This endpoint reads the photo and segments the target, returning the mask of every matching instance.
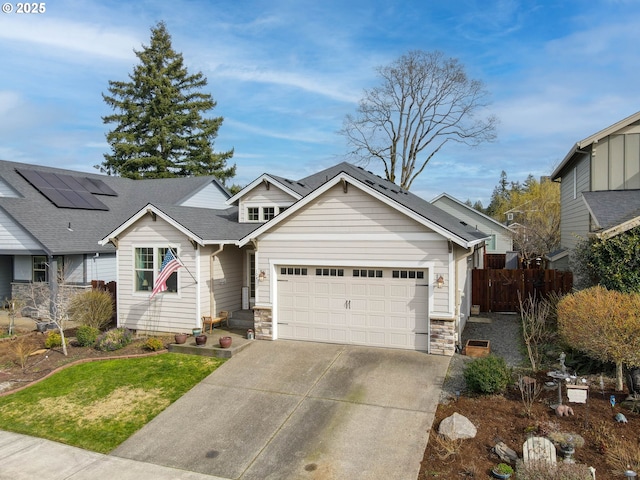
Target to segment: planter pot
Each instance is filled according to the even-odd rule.
[[[185,333],[178,333],[180,334],[175,334],[175,343],[178,344],[183,344],[186,342],[187,338],[188,335]]]
[[[219,342],[221,348],[227,348],[231,346],[232,341],[232,337],[228,336],[222,336],[224,337],[220,337]]]
[[[207,336],[203,334],[202,334],[195,336],[196,345],[201,346],[205,345],[207,340]]]
[[[490,354],[490,340],[468,340],[464,348],[465,355],[472,357],[482,357],[486,356]]]
[[[492,473],[495,478],[502,479],[508,479],[512,476],[511,475],[510,473],[501,473],[497,472],[494,470],[492,470]]]
[[[195,337],[202,334],[202,329],[200,328],[193,328],[192,331],[193,336]]]

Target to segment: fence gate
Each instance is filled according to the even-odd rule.
[[[516,270],[502,269],[473,269],[472,274],[472,304],[480,306],[480,311],[487,312],[517,312],[519,308],[518,292],[523,299],[535,294],[536,298],[542,298],[552,292],[557,292],[563,294],[571,292],[573,284],[573,276],[571,272],[543,269],[520,269]]]

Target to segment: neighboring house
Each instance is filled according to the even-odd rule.
[[[442,193],[431,201],[432,204],[437,206],[466,224],[471,228],[484,232],[490,236],[485,243],[485,254],[504,254],[513,251],[513,240],[512,233],[509,228],[505,225],[451,196],[445,193]],[[484,268],[482,261],[478,268]]]
[[[79,287],[91,285],[91,280],[113,281],[117,278],[116,249],[111,244],[99,245],[99,240],[149,202],[161,201],[166,204],[222,208],[230,195],[215,177],[200,177],[136,181],[128,179],[14,162],[0,161],[0,300],[11,297],[31,282],[56,282],[59,276],[52,273],[64,267],[65,282]]]
[[[258,339],[292,339],[412,349],[451,355],[460,339],[471,304],[471,269],[479,264],[484,241],[491,236],[392,183],[351,164],[342,163],[297,181],[268,174],[264,174],[228,200],[226,208],[217,210],[170,205],[163,201],[150,202],[102,239],[101,245],[117,247],[118,273],[118,324],[137,330],[179,332],[201,326],[201,317],[224,310],[232,312],[253,309],[253,325]],[[185,267],[172,274],[172,289],[151,298],[150,290],[167,247],[173,250]]]
[[[547,256],[552,262],[552,268],[561,269],[568,269],[569,256],[579,240],[587,238],[591,235],[608,238],[630,229],[640,224],[640,111],[578,142],[574,145],[551,175],[552,180],[561,182],[561,249]]]

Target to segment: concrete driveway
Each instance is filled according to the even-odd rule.
[[[115,450],[111,455],[232,479],[377,479],[386,478],[416,480],[450,358],[409,351],[279,340],[274,342],[258,341],[231,359]]]

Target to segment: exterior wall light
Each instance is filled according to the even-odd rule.
[[[436,281],[437,287],[438,288],[442,288],[445,282],[443,276],[441,275],[439,276],[438,277]]]

